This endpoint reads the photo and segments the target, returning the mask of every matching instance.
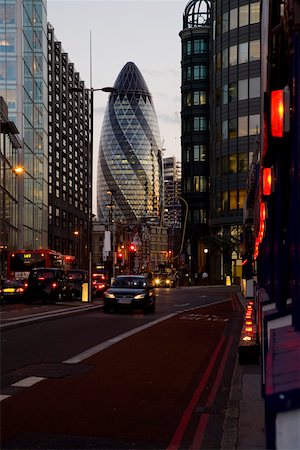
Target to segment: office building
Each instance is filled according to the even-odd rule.
[[[88,268],[88,259],[90,236],[90,225],[92,202],[92,155],[90,149],[90,135],[91,113],[90,93],[69,59],[68,54],[63,50],[61,42],[56,39],[53,27],[48,23],[48,64],[49,116],[49,236],[48,241],[49,247],[64,254],[75,256],[76,264],[82,268]]]
[[[8,104],[9,119],[14,122],[22,138],[23,147],[18,151],[19,162],[25,169],[19,180],[18,203],[18,248],[38,248],[47,246],[48,229],[48,130],[47,79],[48,75],[47,66],[47,41],[46,0],[33,0],[24,2],[18,1],[0,0],[0,94]]]
[[[260,1],[225,1],[217,0],[211,2],[212,44],[211,78],[210,141],[210,240],[208,244],[210,251],[210,262],[211,278],[222,281],[226,275],[237,281],[242,274],[241,259],[239,245],[243,219],[243,208],[246,192],[246,181],[253,154],[259,144],[261,99],[260,94]]]
[[[183,205],[182,214],[183,219],[187,215],[185,242],[183,250],[186,262],[189,266],[189,271],[194,274],[203,269],[205,263],[203,238],[208,235],[209,189],[209,165],[208,160],[210,111],[209,107],[210,95],[209,88],[210,64],[209,50],[210,28],[210,1],[190,1],[186,6],[183,17],[183,29],[180,33],[182,50],[181,68],[182,72],[182,83],[181,88],[182,102],[181,109],[182,131],[181,141],[182,149],[182,196],[186,203]]]
[[[140,71],[134,63],[128,61],[119,74],[114,85],[115,91],[110,94],[103,122],[99,149],[97,183],[97,208],[99,220],[109,222],[113,220],[121,222],[134,223],[144,220],[160,221],[162,212],[163,188],[161,139],[152,97],[144,79]]]
[[[6,273],[6,268],[7,252],[10,250],[16,250],[18,246],[19,223],[18,222],[18,189],[19,177],[23,174],[18,175],[17,169],[19,160],[18,155],[19,150],[22,149],[22,144],[18,136],[18,131],[14,123],[9,120],[7,104],[0,95],[0,279],[4,278]]]
[[[181,207],[179,198],[181,194],[181,162],[179,161],[174,157],[169,157],[163,158],[163,165],[164,187],[164,225],[170,227],[180,227],[181,221]]]

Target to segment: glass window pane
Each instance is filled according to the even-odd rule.
[[[230,30],[237,28],[238,11],[237,8],[233,8],[235,9],[230,10]]]
[[[228,120],[224,120],[222,123],[222,140],[228,139]]]
[[[239,27],[241,27],[245,26],[249,24],[249,6],[248,4],[246,5],[240,6],[239,11]]]
[[[203,162],[207,161],[207,145],[203,144],[200,144],[200,161],[204,161]]]
[[[251,61],[260,60],[260,40],[253,40],[255,41],[250,41],[250,47],[249,60]]]
[[[228,104],[228,84],[224,84],[222,87],[222,103],[223,105]]]
[[[223,15],[222,32],[224,33],[228,32],[229,24],[229,22],[228,11],[223,14]]]
[[[241,137],[248,136],[248,116],[242,116],[238,118],[238,122],[239,126],[238,131],[238,136]]]
[[[245,201],[246,195],[246,190],[244,189],[240,189],[238,193],[239,196],[238,201],[238,208],[241,209],[242,209]]]
[[[191,92],[187,92],[185,95],[185,106],[187,107],[191,107],[192,105],[192,96]]]
[[[250,78],[249,83],[249,98],[255,98],[260,97],[260,77],[256,77],[254,78]]]
[[[240,100],[244,100],[248,98],[248,79],[243,79],[245,80],[239,80],[238,91],[238,99]]]
[[[255,114],[257,115],[250,115],[249,118],[249,135],[255,135],[260,133],[260,114]]]
[[[232,66],[236,65],[237,63],[237,45],[236,45],[229,47],[229,65]]]
[[[259,23],[260,21],[260,2],[250,3],[250,24]]]
[[[230,210],[237,209],[237,192],[236,190],[232,190],[231,192],[230,190]]]
[[[239,45],[239,64],[247,63],[248,61],[248,42],[246,42]]]
[[[235,81],[234,83],[230,83],[228,87],[228,97],[229,103],[230,103],[235,100],[236,100],[237,94],[237,85]]]
[[[200,159],[200,148],[199,144],[195,144],[194,147],[194,161],[199,161]]]
[[[247,172],[248,170],[248,154],[245,152],[239,154],[239,157],[238,162],[239,160],[238,171],[241,172]]]
[[[216,69],[217,71],[221,70],[221,52],[218,52],[216,55]]]
[[[227,156],[223,156],[221,160],[221,174],[223,175],[227,175],[228,173],[228,158]]]
[[[191,41],[187,41],[186,44],[186,53],[187,55],[191,55]]]
[[[237,137],[237,119],[231,119],[229,120],[228,131],[229,135],[229,139],[233,139]]]
[[[227,211],[228,209],[228,193],[227,191],[223,191],[222,194],[222,211]]]
[[[222,54],[222,67],[223,69],[228,67],[228,48],[224,48],[226,49],[223,49]]]
[[[237,155],[230,155],[229,158],[229,173],[236,173],[237,171]]]

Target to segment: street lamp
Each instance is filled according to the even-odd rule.
[[[112,273],[112,277],[115,278],[115,273],[114,254],[115,239],[114,232],[114,225],[113,216],[114,200],[113,196],[115,191],[109,190],[107,192],[111,197],[110,204],[106,205],[109,210],[109,226],[111,233],[111,255]]]
[[[92,191],[93,181],[92,177],[93,171],[93,147],[94,139],[93,141],[94,129],[94,91],[100,91],[112,93],[117,92],[117,89],[111,87],[97,88],[89,87],[91,88],[79,87],[75,87],[71,86],[73,87],[69,87],[69,92],[75,92],[82,93],[86,91],[90,92],[90,105],[91,109],[90,118],[90,139],[89,143],[90,151],[90,176],[91,194],[91,198],[89,208],[89,223],[88,252],[88,302],[92,302],[92,221],[93,217],[92,210]]]

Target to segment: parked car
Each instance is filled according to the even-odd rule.
[[[23,297],[27,286],[27,282],[25,280],[13,279],[7,279],[3,280],[0,286],[0,295],[1,301],[8,301],[19,300],[19,301],[23,300]]]
[[[108,281],[106,276],[102,274],[94,273],[92,275],[92,293],[93,297],[102,297],[105,291],[109,285],[108,286]]]
[[[151,282],[146,276],[138,275],[118,275],[115,279],[111,287],[104,292],[104,312],[106,313],[120,309],[142,309],[146,313],[155,311],[155,303],[156,297],[155,290]]]
[[[80,300],[82,299],[82,287],[83,283],[87,283],[88,281],[88,273],[86,270],[80,269],[70,269],[66,271],[66,275],[68,280],[68,284],[67,289],[69,299]]]
[[[31,303],[34,301],[39,300],[43,302],[55,302],[59,300],[69,298],[68,285],[68,279],[65,271],[61,269],[55,268],[37,268],[31,270],[28,280],[28,286],[24,298],[26,303]]]

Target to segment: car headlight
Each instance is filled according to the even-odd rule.
[[[109,293],[110,292],[105,292],[105,294],[104,294],[107,299],[114,299],[115,298],[115,294]]]
[[[138,300],[143,299],[144,299],[146,294],[142,293],[144,294],[136,294],[138,295],[134,296],[134,299]]]
[[[158,279],[159,278],[155,279],[155,284],[158,285],[160,284],[160,280]]]
[[[166,284],[170,284],[170,280],[168,278],[166,281]]]

